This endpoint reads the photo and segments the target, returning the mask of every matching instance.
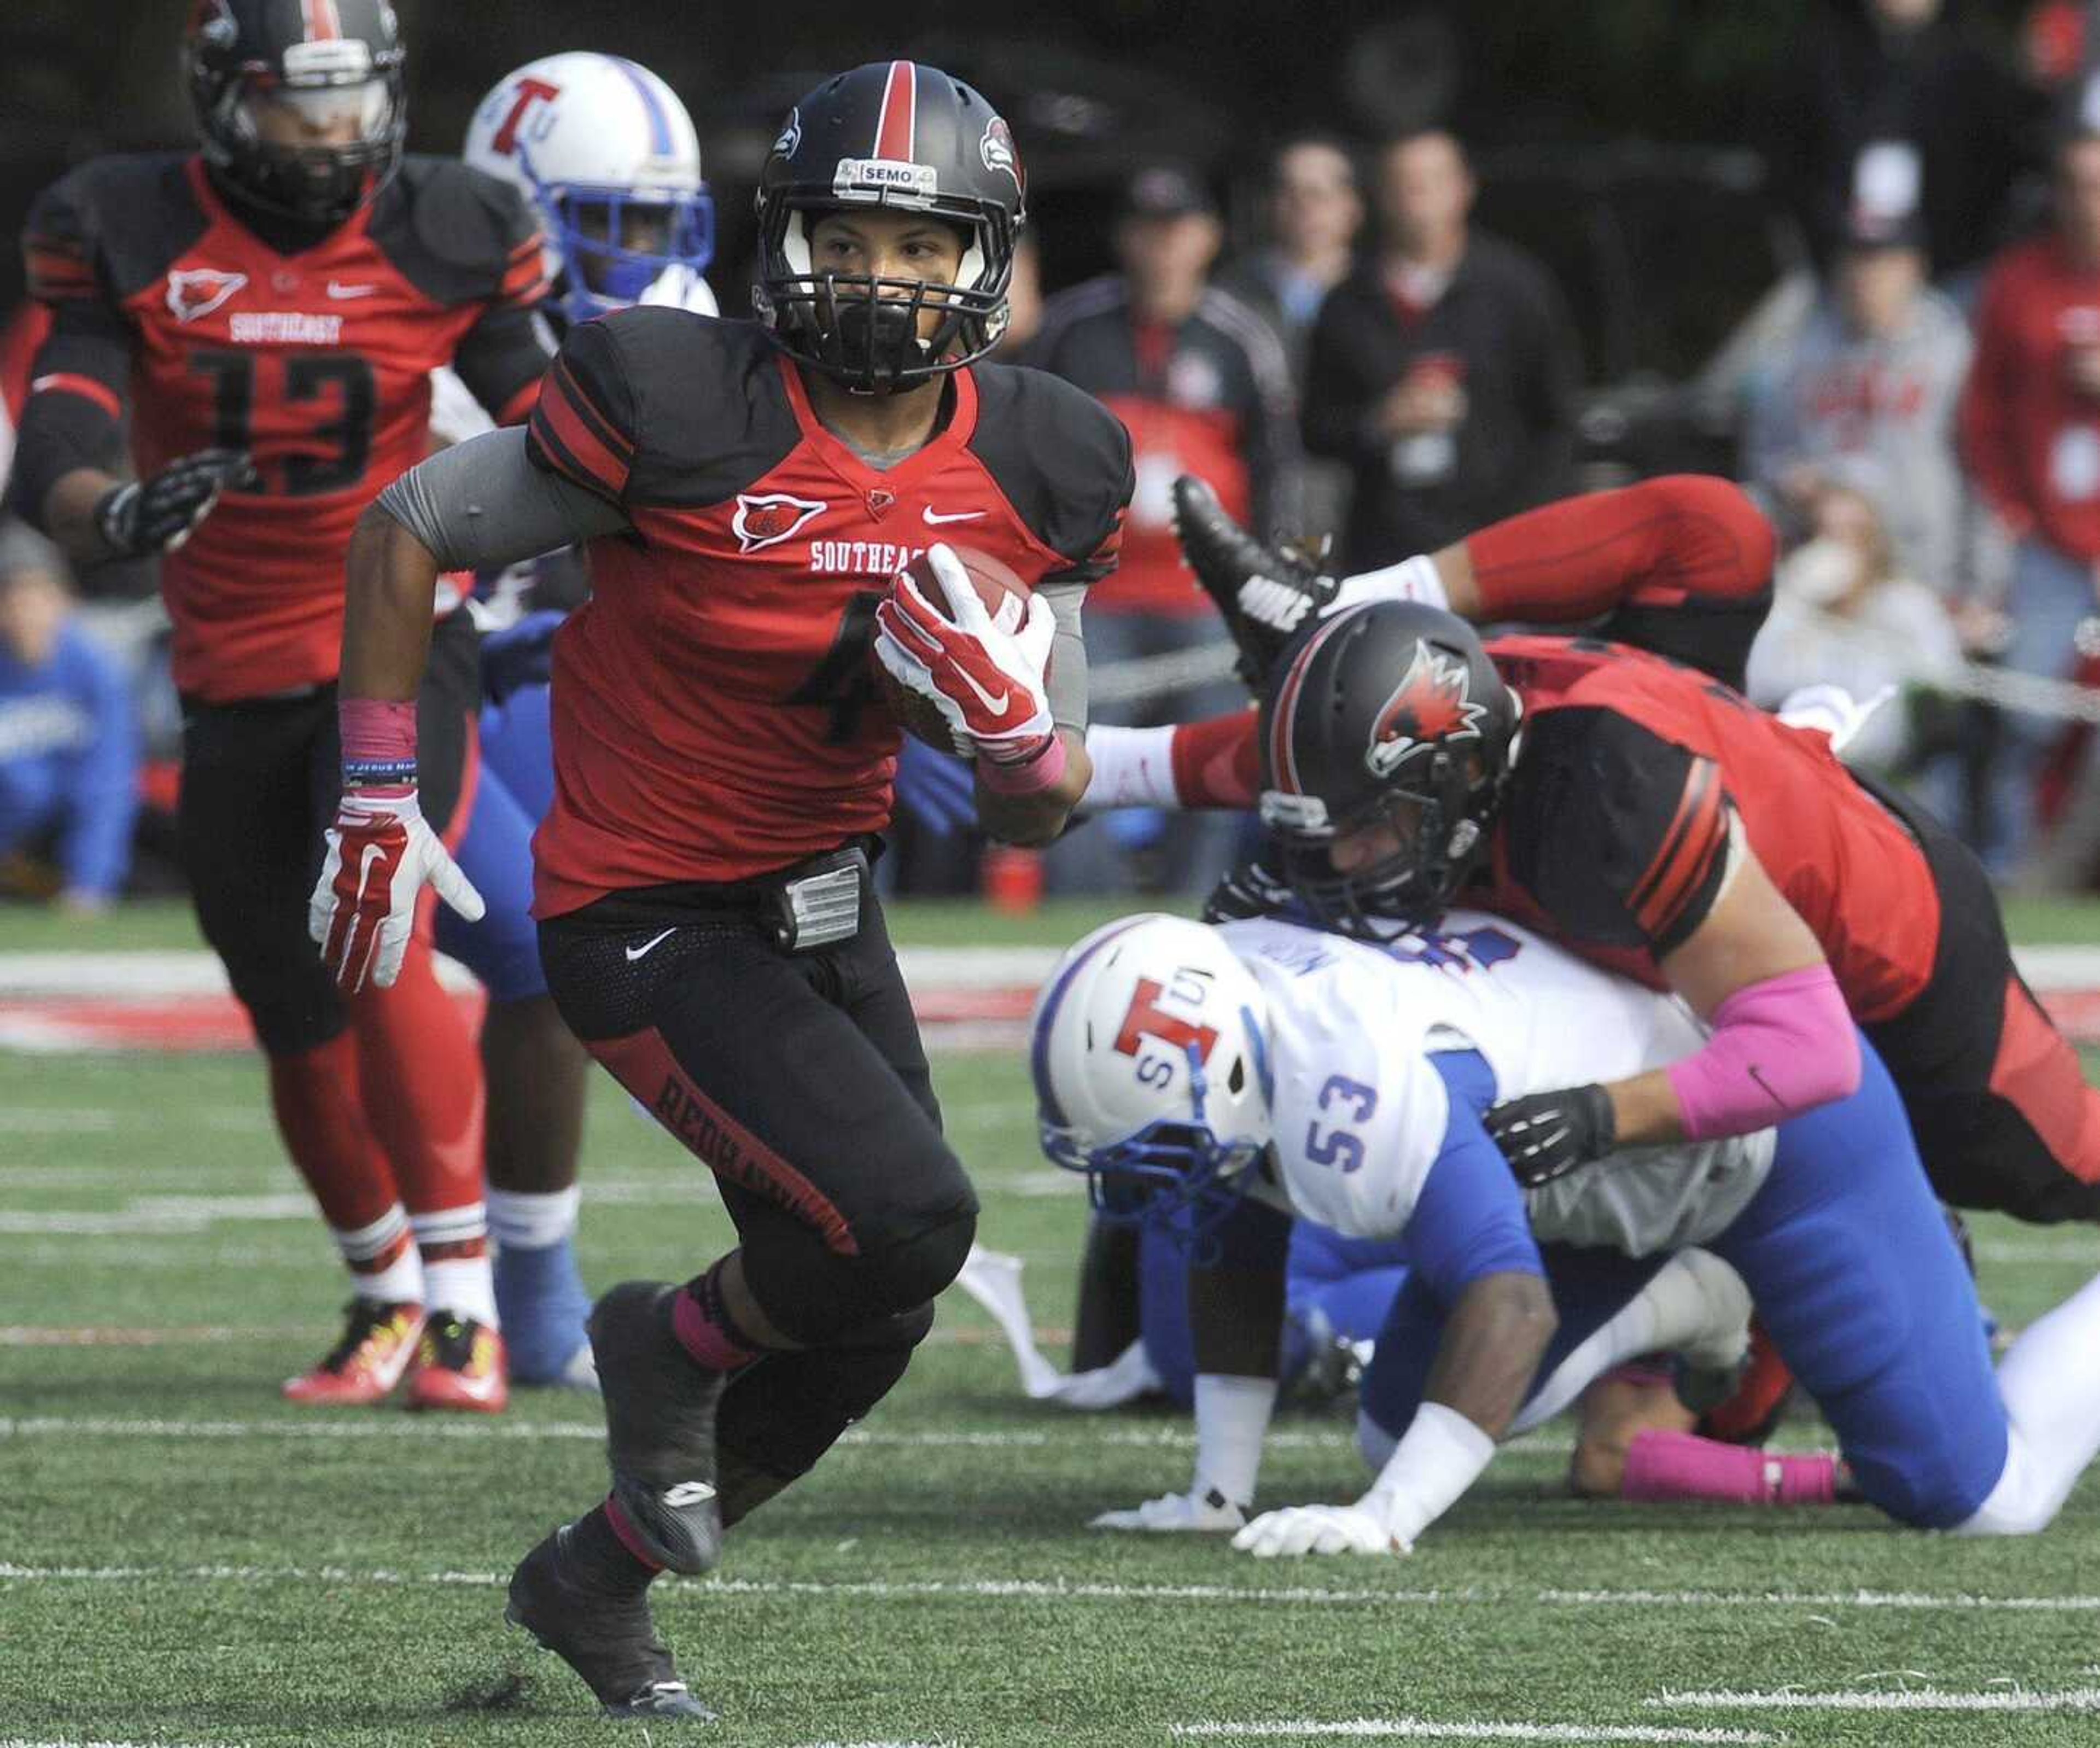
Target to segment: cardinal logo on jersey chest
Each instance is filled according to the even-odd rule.
[[[1470,700],[1468,671],[1463,661],[1442,655],[1426,642],[1418,642],[1409,669],[1376,715],[1365,762],[1374,776],[1388,777],[1420,747],[1437,743],[1479,738],[1485,707]]]
[[[214,311],[248,284],[248,276],[207,268],[170,271],[166,294],[167,307],[179,322],[186,324]]]
[[[732,518],[731,530],[739,541],[740,551],[748,554],[788,540],[828,506],[825,501],[805,500],[786,493],[742,494],[737,496],[737,508]]]

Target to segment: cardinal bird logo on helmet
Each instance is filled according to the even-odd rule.
[[[1486,708],[1470,700],[1468,670],[1464,661],[1441,654],[1427,642],[1418,642],[1405,674],[1377,713],[1365,759],[1369,770],[1381,779],[1390,776],[1419,748],[1441,743],[1480,738],[1480,723]]]

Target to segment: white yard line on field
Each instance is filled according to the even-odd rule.
[[[0,1418],[0,1438],[234,1440],[276,1437],[305,1441],[413,1440],[601,1439],[603,1428],[591,1421],[530,1421],[514,1418],[452,1419],[393,1415],[376,1417],[264,1419],[175,1419],[50,1416]],[[842,1448],[1127,1448],[1183,1450],[1195,1446],[1193,1430],[1183,1425],[1155,1428],[1107,1425],[1097,1420],[1078,1419],[1040,1429],[898,1429],[854,1427],[840,1437]],[[1346,1450],[1354,1445],[1352,1433],[1339,1426],[1331,1430],[1285,1428],[1272,1432],[1266,1442],[1270,1448]],[[1564,1458],[1572,1448],[1567,1442],[1539,1440],[1515,1447],[1520,1451]]]
[[[1439,1722],[1405,1716],[1398,1719],[1360,1719],[1334,1722],[1302,1719],[1252,1722],[1210,1722],[1170,1725],[1170,1734],[1181,1738],[1344,1738],[1557,1743],[1767,1744],[1786,1740],[1759,1732],[1715,1728],[1689,1728],[1509,1721]]]
[[[2011,1685],[2005,1688],[1972,1692],[1948,1692],[1928,1688],[1912,1690],[1842,1690],[1829,1692],[1721,1690],[1679,1692],[1667,1689],[1644,1702],[1649,1706],[1668,1710],[2038,1713],[2100,1713],[2100,1688],[2090,1687],[2045,1693]]]
[[[1538,1590],[1502,1586],[1422,1590],[1208,1584],[1150,1584],[986,1577],[971,1579],[906,1580],[722,1579],[679,1581],[677,1588],[686,1593],[844,1598],[1249,1604],[1272,1606],[1367,1606],[1405,1607],[1563,1605],[1578,1600],[1590,1606],[1647,1605],[1659,1600],[1656,1593]],[[159,1566],[49,1566],[0,1562],[0,1582],[277,1582],[382,1586],[484,1587],[507,1582],[508,1573],[443,1570],[417,1574],[389,1569],[249,1565]],[[1862,1592],[1686,1592],[1671,1599],[1670,1605],[1768,1608],[1864,1606],[1962,1613],[1979,1610],[2085,1613],[2100,1610],[2100,1596],[1989,1597]],[[1727,1695],[1670,1695],[1669,1705],[1736,1704]],[[2075,1706],[2064,1702],[2072,1696],[2052,1696],[2058,1710],[2100,1710],[2100,1689],[2079,1689],[2091,1702]],[[2020,1710],[1985,1694],[1982,1710]],[[1769,1696],[1769,1704],[1782,1706],[1795,1696]]]

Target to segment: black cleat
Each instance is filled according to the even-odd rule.
[[[1171,489],[1174,528],[1185,558],[1219,610],[1241,654],[1237,671],[1250,686],[1259,690],[1284,647],[1332,601],[1339,585],[1335,578],[1294,557],[1265,546],[1227,515],[1212,488],[1198,476],[1185,475],[1176,479]]]
[[[563,1525],[540,1541],[516,1568],[509,1583],[506,1620],[527,1631],[545,1649],[561,1658],[590,1687],[609,1718],[655,1717],[712,1721],[717,1714],[693,1696],[676,1673],[671,1654],[655,1632],[645,1588],[628,1596],[609,1595],[584,1582],[573,1569],[567,1547],[574,1526]]]
[[[700,1367],[678,1340],[673,1328],[673,1304],[678,1288],[661,1282],[630,1282],[612,1288],[595,1304],[587,1325],[603,1402],[615,1499],[654,1557],[671,1570],[690,1575],[705,1573],[719,1562],[722,1532],[717,1485],[714,1417],[726,1375]]]

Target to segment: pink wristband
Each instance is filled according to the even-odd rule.
[[[1670,1065],[1665,1070],[1679,1105],[1686,1137],[1701,1141],[1761,1129],[1850,1094],[1860,1083],[1861,1060],[1856,1031],[1831,968],[1825,963],[1771,978],[1736,991],[1714,1010],[1714,1032],[1704,1049]]]
[[[338,700],[338,724],[344,786],[368,788],[404,784],[412,787],[417,780],[417,730],[416,703],[345,697]]]
[[[1053,731],[1048,738],[1048,744],[1039,753],[1018,765],[1002,765],[982,757],[977,762],[978,773],[986,787],[998,793],[1019,795],[1037,792],[1058,782],[1067,769],[1068,756],[1063,739]]]

